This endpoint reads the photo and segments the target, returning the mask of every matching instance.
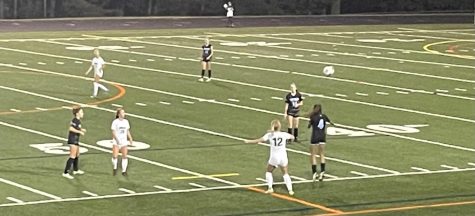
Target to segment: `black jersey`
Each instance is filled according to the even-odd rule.
[[[69,131],[68,140],[68,144],[79,144],[79,139],[80,135],[79,133],[75,133],[71,131]],[[73,118],[70,124],[70,126],[77,130],[81,130],[81,121],[79,119],[75,118]]]
[[[298,104],[302,101],[303,101],[301,94],[297,91],[296,92],[293,96],[292,93],[288,93],[286,96],[285,103],[289,104],[288,105],[288,111],[287,109],[288,114],[294,113],[298,113],[300,111],[300,107]]]
[[[314,114],[316,115],[310,117],[310,121],[308,127],[312,127],[311,143],[314,144],[322,142],[326,142],[326,124],[327,122],[331,122],[330,119],[324,114],[320,113],[318,114]]]
[[[202,48],[202,58],[205,59],[211,55],[212,53],[212,45],[210,44],[206,45],[203,45]]]

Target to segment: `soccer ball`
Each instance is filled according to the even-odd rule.
[[[227,6],[229,5],[225,4],[222,6],[226,9],[229,7]]]
[[[335,70],[333,66],[325,66],[323,70],[323,74],[326,76],[332,76],[334,74]]]

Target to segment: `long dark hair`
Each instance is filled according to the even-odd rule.
[[[309,115],[310,119],[311,118],[322,113],[322,105],[320,104],[315,104],[313,107],[313,109],[311,113]]]
[[[120,112],[124,109],[122,108],[118,108],[116,111],[116,116],[115,117],[116,119],[120,117],[119,116]]]

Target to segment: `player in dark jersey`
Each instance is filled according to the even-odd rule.
[[[301,95],[298,91],[296,86],[294,82],[290,86],[290,93],[287,94],[285,100],[285,106],[284,115],[287,120],[288,124],[288,133],[294,135],[295,138],[294,141],[298,142],[298,136],[299,114],[300,108],[303,104],[303,99]]]
[[[312,177],[314,181],[318,178],[320,182],[324,179],[325,165],[325,159],[324,152],[326,140],[326,126],[327,122],[334,125],[326,115],[322,113],[322,106],[319,104],[315,104],[312,111],[309,115],[310,120],[307,128],[312,128],[312,131],[310,143],[310,158],[312,167],[312,171],[313,175]],[[317,169],[317,162],[316,155],[319,155],[319,159],[321,171],[319,175]]]
[[[205,74],[205,70],[209,71],[208,72],[208,77],[206,78],[206,82],[212,81],[211,80],[211,63],[213,52],[213,48],[211,44],[210,43],[208,38],[206,38],[205,41],[205,43],[202,47],[202,56],[201,54],[202,62],[202,67],[201,78],[198,80],[201,81],[201,82],[205,80],[204,76]]]
[[[68,143],[70,147],[70,152],[69,159],[67,160],[65,169],[62,175],[66,178],[71,179],[75,178],[68,173],[72,165],[73,167],[73,174],[84,174],[85,171],[79,170],[78,166],[79,160],[79,137],[85,134],[86,129],[82,128],[81,123],[81,119],[84,115],[82,108],[78,106],[73,108],[72,112],[74,116],[70,124],[68,138]]]

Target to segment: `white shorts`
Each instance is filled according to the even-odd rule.
[[[283,156],[278,157],[274,156],[269,158],[268,164],[273,166],[276,167],[284,167],[288,165],[288,158],[286,157],[281,157]]]
[[[96,73],[95,71],[95,76],[97,76],[101,78],[103,77],[103,71],[98,72]]]
[[[129,146],[128,145],[129,141],[127,140],[121,140],[118,144],[114,138],[113,143],[113,145],[115,145],[119,147],[119,149],[123,147]]]

